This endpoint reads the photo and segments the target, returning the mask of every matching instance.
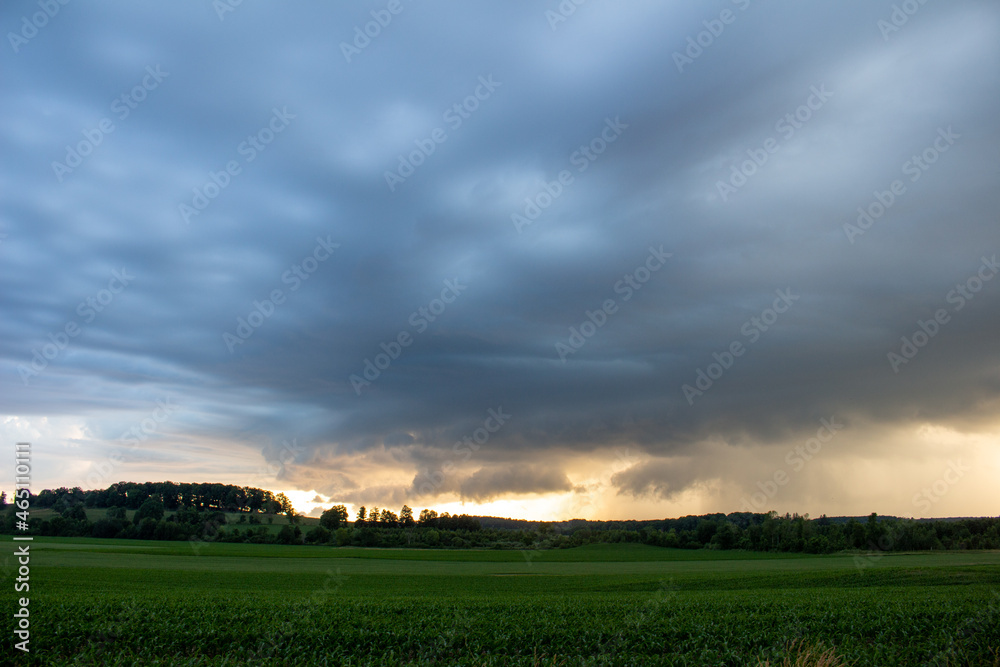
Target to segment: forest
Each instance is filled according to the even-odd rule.
[[[811,518],[807,515],[742,512],[650,520],[608,521],[573,520],[556,522],[543,522],[449,514],[425,508],[415,518],[412,509],[404,504],[398,514],[386,508],[360,507],[352,521],[344,504],[324,510],[318,521],[297,514],[286,496],[261,489],[220,484],[157,482],[140,483],[122,482],[101,490],[47,489],[29,497],[29,508],[47,510],[44,517],[30,516],[27,534],[72,537],[329,545],[371,547],[527,549],[558,549],[598,543],[636,543],[671,548],[813,553],[981,549],[1000,549],[1000,517],[921,520],[879,516]],[[0,532],[14,533],[19,507],[0,494]]]

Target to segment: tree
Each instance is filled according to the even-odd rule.
[[[155,522],[161,519],[164,514],[164,507],[162,502],[158,497],[152,496],[143,501],[137,510],[133,518],[133,523],[139,525],[146,518],[152,518],[155,529]],[[150,536],[153,529],[149,529]]]
[[[223,509],[230,511],[239,511],[242,507],[239,491],[241,491],[240,487],[229,486],[223,498]]]
[[[138,538],[141,539],[152,539],[157,526],[157,519],[155,519],[151,516],[147,516],[139,523]]]
[[[265,491],[265,499],[263,507],[266,514],[276,514],[281,512],[282,510],[281,502],[269,491]]]
[[[891,545],[891,540],[887,537],[885,524],[879,521],[877,513],[873,512],[868,518],[865,528],[865,538],[869,549],[874,550],[889,550]]]
[[[740,537],[738,530],[734,524],[727,522],[718,528],[711,540],[711,542],[717,545],[719,549],[727,550],[734,549]]]
[[[260,512],[263,507],[264,498],[262,489],[247,487],[247,506],[250,512],[255,513]],[[182,504],[186,504],[185,498],[182,495]],[[185,485],[182,485],[182,490]]]
[[[326,543],[331,539],[332,533],[324,526],[320,525],[312,529],[306,534],[305,541],[307,543]]]
[[[320,525],[329,530],[334,530],[347,523],[348,515],[347,508],[343,505],[336,505],[323,512],[320,518]]]
[[[378,523],[380,519],[379,508],[376,506],[372,507],[368,515],[368,522],[374,524]]]
[[[708,544],[718,529],[718,526],[715,521],[702,519],[698,524],[696,529],[697,539],[699,543],[703,545]]]
[[[113,538],[121,531],[122,527],[119,521],[108,519],[100,519],[93,524],[92,531],[93,537],[102,538]]]
[[[6,492],[0,492],[0,509],[2,509],[6,507],[7,503],[7,499]]]
[[[412,510],[409,506],[403,505],[400,512],[399,519],[400,523],[405,527],[408,527],[414,525],[414,520]]]
[[[69,507],[69,504],[64,496],[60,496],[51,506],[52,510],[59,514],[63,514]]]
[[[35,498],[32,504],[37,507],[50,507],[54,504],[58,497],[55,492],[50,489],[43,489]]]
[[[419,519],[419,525],[430,525],[439,517],[436,511],[428,509],[424,509],[420,512]]]
[[[77,503],[63,512],[63,516],[69,519],[80,521],[86,521],[87,518],[83,503]]]
[[[366,510],[365,506],[361,506],[358,511],[356,520],[356,524],[363,526],[366,521]]]
[[[845,533],[845,537],[848,547],[859,549],[863,547],[865,543],[865,531],[864,526],[853,517],[846,523]]]
[[[130,509],[138,509],[139,507],[146,498],[144,497],[144,490],[136,485],[126,484],[126,489],[127,507]]]
[[[398,524],[398,519],[395,513],[387,509],[382,509],[380,515],[380,523],[386,525],[390,526],[394,526]]]
[[[294,513],[294,509],[290,501],[284,493],[279,493],[275,498],[279,508],[278,512],[283,513],[290,517]]]
[[[286,524],[280,530],[277,537],[278,542],[285,544],[292,544],[301,542],[301,530],[299,527]]]

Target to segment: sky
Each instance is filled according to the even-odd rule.
[[[1000,4],[986,1],[670,2],[590,0],[435,3],[400,0],[344,3],[70,2],[4,2],[0,54],[0,442],[31,442],[32,488],[103,488],[119,481],[223,482],[284,491],[302,513],[339,503],[536,519],[644,519],[733,511],[931,517],[996,515],[1000,504],[1000,133]],[[13,456],[0,457],[0,488],[13,489]]]

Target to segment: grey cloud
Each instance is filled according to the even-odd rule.
[[[671,461],[653,460],[614,474],[611,479],[612,484],[622,493],[640,496],[650,495],[658,498],[673,499],[699,481],[701,481],[696,467],[689,461]]]
[[[587,3],[552,31],[542,6],[527,2],[436,7],[413,2],[348,64],[339,45],[369,18],[367,7],[240,7],[221,20],[205,4],[68,6],[17,53],[4,53],[9,86],[0,100],[0,185],[7,194],[0,218],[0,361],[4,412],[28,419],[71,418],[92,437],[78,440],[81,460],[97,460],[121,431],[164,395],[184,397],[161,447],[177,447],[185,464],[162,463],[164,479],[196,469],[260,470],[294,437],[303,445],[275,479],[343,500],[404,500],[411,487],[372,481],[372,460],[405,480],[454,457],[453,444],[482,424],[484,410],[500,404],[516,416],[476,456],[477,474],[451,479],[440,491],[480,500],[572,488],[552,452],[580,455],[631,442],[655,457],[690,456],[690,466],[621,472],[620,488],[671,496],[707,475],[697,449],[707,438],[753,443],[807,435],[820,416],[835,414],[885,430],[929,420],[969,432],[996,423],[1000,281],[988,282],[960,310],[947,298],[1000,248],[996,178],[1000,13],[994,2],[928,3],[886,41],[876,23],[890,15],[893,3],[852,0],[836,4],[710,2],[686,7]],[[717,186],[770,137],[782,137],[775,124],[823,84],[833,94],[723,203]],[[726,7],[738,17],[681,74],[671,56]],[[895,374],[886,357],[941,307],[952,319]],[[385,174],[440,126],[449,135],[394,192],[386,186]],[[107,116],[116,128],[60,183],[51,168]],[[136,280],[89,323],[76,309],[124,265]],[[188,225],[177,210],[233,159],[241,170]],[[122,120],[110,104],[156,64],[171,74]],[[519,235],[510,219],[565,169],[574,179]],[[753,343],[740,329],[787,287],[802,297]],[[563,364],[555,348],[610,298],[618,310]],[[852,244],[844,229],[898,178],[907,190]],[[747,349],[691,406],[682,391],[736,341]],[[503,84],[454,130],[442,115],[490,74]],[[626,300],[615,286],[661,244],[674,257]],[[349,381],[404,331],[413,340],[358,396]],[[285,298],[231,354],[223,338],[277,288]],[[238,147],[262,129],[276,106],[297,116],[251,161]],[[948,126],[962,136],[915,180],[903,168]],[[572,155],[597,137],[609,116],[630,126],[581,172]],[[341,247],[293,290],[285,274],[327,236]],[[456,278],[469,287],[420,332],[410,319]],[[71,321],[82,330],[24,385],[22,369]],[[0,25],[19,26],[19,9],[3,7]]]
[[[479,502],[510,494],[516,495],[535,494],[557,491],[570,491],[573,487],[565,473],[550,467],[536,467],[529,464],[519,464],[515,463],[490,469],[481,469],[461,482],[460,491],[462,498],[466,498]]]

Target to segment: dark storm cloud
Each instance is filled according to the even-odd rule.
[[[490,500],[498,496],[510,494],[520,495],[558,491],[567,491],[573,488],[565,474],[560,471],[548,468],[538,468],[522,464],[513,464],[500,468],[478,471],[462,482],[460,490],[461,496],[476,501]]]
[[[285,439],[302,443],[282,461],[283,478],[324,493],[364,494],[339,457],[375,453],[408,474],[439,463],[499,405],[515,415],[476,456],[482,469],[447,488],[473,500],[573,488],[547,451],[588,451],[631,441],[655,457],[683,451],[696,459],[668,469],[655,463],[615,479],[622,488],[668,496],[714,473],[690,448],[712,436],[736,444],[796,437],[830,414],[885,427],[924,418],[966,429],[996,418],[1000,281],[988,282],[959,308],[951,295],[1000,251],[997,146],[1000,10],[989,2],[929,3],[891,31],[892,2],[766,3],[739,1],[684,6],[590,2],[551,27],[556,3],[434,6],[407,2],[365,47],[344,48],[384,4],[331,8],[242,5],[220,16],[206,4],[65,6],[33,38],[4,53],[7,82],[0,104],[5,205],[0,219],[5,413],[78,416],[96,439],[115,439],[128,411],[147,411],[163,396],[184,397],[174,426],[192,462],[200,458],[196,442],[253,470],[252,451],[277,461]],[[950,316],[928,345],[895,372],[887,357],[941,308]],[[889,195],[897,179],[905,189],[863,233],[844,228]],[[707,388],[697,379],[739,342],[744,350]],[[18,32],[22,10],[5,5],[0,24]],[[70,172],[68,150],[101,138]],[[672,256],[652,273],[639,270],[660,247]],[[135,276],[122,290],[105,295],[116,270]],[[46,358],[69,324],[79,328],[63,348]],[[379,493],[395,499],[409,486],[402,482]],[[795,296],[776,312],[776,290]],[[600,319],[591,338],[574,333]],[[514,222],[540,206],[530,225]]]

